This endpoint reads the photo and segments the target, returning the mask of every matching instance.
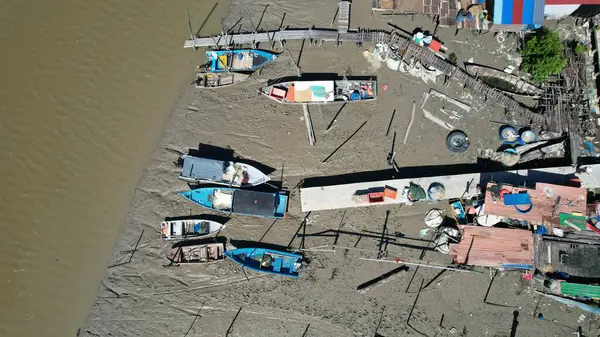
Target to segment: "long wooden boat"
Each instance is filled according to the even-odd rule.
[[[215,221],[199,219],[189,219],[185,220],[179,220],[165,221],[161,222],[161,236],[163,240],[176,240],[190,238],[197,238],[211,235],[224,229],[226,226]]]
[[[214,50],[206,52],[207,62],[205,65],[201,66],[201,68],[208,72],[251,72],[256,70],[275,60],[278,56],[278,54],[273,52],[255,49],[235,49],[233,50]]]
[[[166,256],[168,260],[177,263],[207,263],[219,261],[224,259],[225,245],[224,243],[210,243],[206,244],[174,247]]]
[[[480,80],[489,85],[507,93],[524,96],[539,96],[543,93],[542,89],[522,79],[518,76],[513,74],[507,73],[501,70],[485,66],[470,63],[465,65],[466,71],[473,76],[480,79]]]
[[[299,270],[302,265],[302,256],[300,255],[287,252],[260,248],[239,248],[241,249],[229,250],[224,253],[226,257],[236,263],[246,268],[259,272],[278,275],[295,278],[299,278]]]
[[[320,104],[337,102],[338,103],[349,103],[367,101],[374,101],[377,97],[377,82],[375,77],[366,79],[363,77],[359,78],[346,77],[344,78],[329,80],[299,80],[280,82],[261,88],[261,94],[277,102],[287,104]]]
[[[247,74],[230,72],[209,73],[211,72],[199,72],[195,80],[190,83],[190,85],[195,85],[196,88],[201,89],[206,89],[219,88],[231,86],[241,82],[247,79],[251,75]]]
[[[189,191],[178,193],[182,196],[200,206],[216,211],[226,213],[233,213],[250,216],[273,218],[284,218],[287,210],[288,197],[284,191],[276,193],[261,192],[231,188],[208,187],[204,187]]]
[[[234,187],[247,187],[259,185],[270,180],[270,178],[262,172],[251,165],[230,161],[222,161],[188,155],[184,155],[180,158],[182,162],[182,170],[179,177],[182,180],[192,183],[210,183]]]

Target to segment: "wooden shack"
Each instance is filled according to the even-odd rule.
[[[600,279],[600,236],[592,232],[579,232],[568,234],[565,238],[547,235],[535,235],[534,239],[535,253],[534,263],[536,268],[545,273],[557,272],[558,271],[566,273],[571,277],[575,277],[593,279]]]

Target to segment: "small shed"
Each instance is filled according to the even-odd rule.
[[[549,273],[558,271],[566,273],[571,277],[575,277],[593,279],[600,279],[600,236],[594,233],[586,232],[578,232],[567,236],[563,238],[547,235],[535,235],[534,239],[535,251],[535,267],[545,273]]]

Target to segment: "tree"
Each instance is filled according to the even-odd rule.
[[[524,48],[520,52],[523,59],[521,66],[521,70],[530,73],[533,81],[539,83],[545,81],[549,76],[559,74],[567,65],[567,59],[563,53],[563,45],[557,33],[542,27],[533,35],[526,40]]]
[[[580,54],[584,54],[584,53],[588,52],[588,47],[585,45],[581,44],[577,44],[577,45],[575,49],[576,53]]]
[[[456,65],[458,59],[456,54],[452,52],[452,53],[449,54],[448,61],[453,64]]]

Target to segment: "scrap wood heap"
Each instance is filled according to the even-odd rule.
[[[589,104],[589,95],[588,91],[589,85],[585,70],[586,68],[586,58],[582,55],[572,51],[570,48],[565,48],[568,60],[568,66],[562,71],[560,75],[550,77],[542,86],[543,94],[538,103],[538,109],[546,118],[549,128],[556,131],[575,132],[584,136],[595,136],[595,129],[594,124],[591,120],[591,110]]]
[[[497,228],[491,228],[471,226],[464,226],[462,238],[458,244],[450,244],[450,253],[455,263],[489,267],[499,267],[504,264],[516,264],[533,265],[534,254],[533,237],[531,232],[524,230]]]

